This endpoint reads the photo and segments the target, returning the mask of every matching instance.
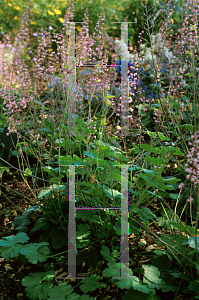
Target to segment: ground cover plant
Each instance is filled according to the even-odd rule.
[[[115,40],[107,34],[104,27],[105,17],[104,11],[100,12],[92,38],[89,33],[89,13],[85,11],[83,24],[76,38],[76,65],[86,63],[87,67],[78,67],[76,71],[76,111],[72,114],[76,121],[77,135],[72,134],[70,123],[70,106],[71,77],[68,37],[69,27],[68,22],[73,20],[74,2],[70,1],[68,10],[63,19],[63,30],[59,33],[53,32],[53,42],[57,44],[55,52],[52,48],[51,30],[41,30],[32,34],[38,41],[31,60],[28,45],[31,38],[29,27],[29,10],[23,15],[21,27],[10,50],[10,62],[5,55],[6,45],[11,43],[9,35],[4,36],[1,65],[2,69],[0,81],[1,131],[13,133],[14,143],[1,134],[1,175],[12,169],[18,171],[29,206],[24,211],[19,207],[15,208],[13,216],[8,212],[2,217],[4,224],[13,223],[11,235],[1,236],[0,245],[1,262],[15,285],[19,281],[23,299],[155,299],[199,299],[198,229],[199,193],[199,134],[198,123],[199,115],[198,84],[198,25],[199,7],[196,2],[187,0],[182,3],[181,23],[172,35],[175,20],[172,14],[174,8],[170,0],[165,7],[169,8],[157,34],[150,25],[150,10],[144,1],[146,31],[149,43],[142,40],[143,30],[139,35],[138,46],[129,56],[127,46],[123,40]],[[120,114],[121,110],[120,96],[121,56],[123,52],[128,64],[129,102],[129,136],[121,136]],[[76,240],[76,275],[85,279],[69,279],[69,228],[71,214],[68,191],[75,187],[75,219],[76,233],[72,240]],[[123,188],[125,184],[128,191],[128,233],[121,225],[121,204],[126,192]],[[120,241],[121,233],[129,243],[129,263],[123,264]],[[2,208],[8,203],[16,207],[9,194],[10,184],[4,194],[6,183],[2,182],[4,188],[1,192]],[[10,150],[7,163],[4,158],[5,148]],[[120,279],[120,269],[126,277]],[[75,170],[76,180],[70,170]],[[87,66],[94,63],[98,68]],[[107,64],[118,67],[107,68]],[[15,298],[20,297],[16,289]],[[24,195],[16,190],[17,195]],[[16,134],[19,139],[16,145]]]

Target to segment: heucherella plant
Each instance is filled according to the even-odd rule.
[[[21,115],[21,108],[34,109],[35,105],[42,102],[35,99],[33,95],[40,97],[41,91],[41,83],[45,77],[49,76],[55,79],[64,94],[64,90],[67,86],[68,77],[67,79],[69,58],[68,57],[68,46],[66,42],[66,34],[68,31],[68,21],[73,19],[73,15],[72,10],[73,6],[71,0],[71,10],[69,9],[64,19],[63,26],[63,32],[60,34],[54,34],[54,38],[57,43],[57,55],[53,52],[48,51],[51,45],[50,32],[33,33],[34,37],[38,37],[38,50],[37,55],[33,57],[33,66],[30,74],[25,62],[28,56],[28,53],[15,53],[14,60],[12,66],[14,70],[20,66],[21,70],[19,73],[15,71],[17,75],[18,89],[21,93],[21,100],[16,98],[13,92],[14,87],[9,86],[9,96],[5,89],[6,80],[8,76],[4,67],[3,71],[3,77],[1,94],[4,101],[4,107],[3,109],[8,117],[10,125],[8,130],[16,130],[16,126],[23,122],[17,120],[21,116],[25,125],[25,114]],[[104,46],[104,41],[109,45],[112,50],[114,40],[104,33],[103,22],[105,14],[101,14],[96,26],[96,31],[97,35],[91,40],[87,32],[88,24],[88,12],[86,12],[81,34],[77,37],[77,61],[80,65],[85,62],[85,58],[90,52],[90,57],[86,63],[90,63],[100,66],[96,68],[91,67],[86,77],[77,75],[77,92],[76,101],[84,95],[91,102],[93,95],[101,100],[105,98],[110,88],[116,77],[115,68],[110,68],[108,77],[105,71],[101,66],[108,64],[108,55],[102,56],[101,53]],[[14,49],[22,48],[26,49],[26,41],[29,35],[28,28],[28,8],[24,15],[21,28],[20,35],[15,38],[15,42]],[[52,101],[48,101],[48,105],[54,106],[54,98]],[[46,88],[50,88],[56,82],[51,82]],[[9,37],[3,41],[6,45],[9,41]],[[96,49],[98,49],[99,59],[96,58]],[[54,75],[57,72],[59,72],[59,77]],[[34,115],[38,120],[38,113]],[[113,55],[113,65],[115,64]],[[103,93],[103,88],[107,93]],[[92,85],[94,89],[89,88]],[[43,111],[41,116],[45,114]],[[51,59],[54,55],[54,60]]]
[[[194,135],[190,135],[193,140],[193,142],[189,142],[189,145],[193,147],[191,147],[187,156],[188,159],[186,164],[185,165],[186,169],[184,170],[189,173],[186,177],[188,179],[192,182],[194,183],[194,187],[196,188],[196,187],[199,183],[199,135],[196,131]],[[192,201],[191,197],[188,201]]]
[[[140,127],[140,135],[144,132],[150,137],[150,141],[136,145],[138,139],[132,140],[124,150],[120,146],[123,137],[116,143],[115,132],[109,134],[106,119],[107,100],[112,98],[106,96],[113,86],[121,67],[107,69],[108,55],[106,47],[113,52],[111,63],[116,64],[116,55],[113,50],[115,45],[114,41],[105,34],[103,25],[105,16],[104,12],[99,16],[94,37],[89,36],[87,12],[80,34],[77,38],[75,79],[77,84],[76,102],[83,98],[82,103],[92,103],[93,98],[101,102],[101,109],[94,117],[88,107],[83,118],[77,112],[77,137],[69,136],[67,97],[69,60],[68,50],[68,25],[73,19],[73,5],[74,1],[70,1],[70,7],[63,20],[63,32],[54,34],[53,41],[57,41],[57,53],[51,51],[51,36],[48,30],[32,34],[37,39],[38,51],[32,58],[33,62],[30,71],[26,65],[28,49],[25,42],[28,37],[28,18],[24,17],[20,35],[16,37],[15,49],[19,48],[12,65],[21,86],[18,95],[10,84],[11,94],[3,89],[2,94],[10,127],[21,125],[17,121],[30,130],[31,145],[38,163],[34,168],[22,170],[29,177],[41,165],[41,173],[45,175],[48,186],[37,189],[35,194],[37,205],[27,209],[22,216],[17,216],[14,223],[17,235],[4,238],[0,241],[0,253],[6,259],[20,258],[24,263],[39,264],[39,272],[31,273],[22,280],[27,295],[31,300],[80,299],[84,300],[98,298],[138,299],[157,300],[168,298],[176,299],[182,295],[187,299],[198,299],[199,267],[197,236],[198,216],[195,228],[173,220],[178,220],[169,202],[178,198],[177,186],[185,172],[189,173],[186,179],[195,184],[194,188],[198,193],[198,137],[193,133],[197,131],[197,107],[196,73],[194,69],[197,31],[190,24],[190,35],[180,31],[178,40],[184,39],[184,44],[180,52],[176,51],[177,43],[169,41],[168,19],[163,23],[161,35],[152,35],[149,29],[147,12],[147,27],[150,39],[150,47],[142,46],[140,37],[140,52],[135,48],[133,54],[129,54],[127,46],[121,40],[122,48],[120,54],[124,55],[129,66],[129,104],[129,113],[133,108],[138,107],[137,114],[130,125]],[[77,259],[70,259],[69,230],[71,223],[75,223],[76,231],[72,238],[76,243]],[[69,268],[71,261],[75,265],[77,277],[86,273],[84,280],[69,284]],[[130,253],[124,267],[121,249],[124,220],[126,227],[126,250]],[[192,95],[187,91],[187,98],[181,97],[180,91],[189,90],[187,86],[183,86],[183,78],[188,83],[187,77],[191,77],[190,85],[195,86]],[[189,152],[182,130],[192,131],[194,141]],[[148,129],[152,118],[147,114],[150,109],[157,124],[152,131]],[[186,30],[188,20],[196,26],[195,11],[183,25]],[[193,119],[185,119],[186,124],[179,125],[182,120],[188,109]],[[43,87],[41,83],[46,79],[44,90],[48,91],[46,99],[42,99]],[[71,193],[73,197],[76,210],[70,209]],[[139,260],[142,253],[146,256],[148,251],[147,260]],[[188,56],[179,58],[183,50]],[[191,193],[189,197],[189,202],[195,197]],[[192,5],[196,10],[196,3],[192,0]],[[184,162],[188,153],[187,166]],[[190,6],[191,1],[187,0],[186,5]],[[75,222],[70,220],[71,216],[75,217]],[[114,295],[108,295],[113,288]],[[186,104],[191,106],[183,110]],[[184,105],[177,109],[179,103]],[[3,70],[4,77],[8,74]],[[158,229],[157,235],[154,228]],[[36,173],[34,179],[38,178]]]
[[[132,71],[133,67],[133,62],[137,62],[141,68],[142,73],[144,69],[145,70],[146,74],[153,78],[153,74],[150,73],[150,71],[153,67],[153,60],[157,62],[158,56],[157,58],[156,54],[152,54],[157,47],[162,49],[162,54],[161,58],[164,62],[162,63],[164,67],[159,71],[163,73],[167,73],[169,69],[165,67],[165,61],[166,61],[170,60],[173,64],[177,62],[177,57],[173,55],[173,54],[165,44],[165,42],[162,38],[160,33],[155,34],[157,35],[151,35],[151,40],[152,46],[147,48],[147,44],[141,44],[140,46],[141,50],[139,56],[137,53],[131,54],[129,53],[127,45],[124,43],[123,39],[115,41],[117,48],[116,46],[118,56],[122,55],[123,54],[125,58],[126,56],[126,61],[128,61],[129,68],[131,73],[135,73]],[[187,68],[187,65],[184,65],[182,70],[184,73]],[[120,75],[120,67],[117,67],[117,71]],[[187,86],[184,79],[183,81],[183,86]],[[117,64],[121,64],[120,58],[117,62]],[[172,69],[170,69],[170,74],[172,74]]]

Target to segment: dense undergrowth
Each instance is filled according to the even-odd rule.
[[[57,52],[52,51],[50,34],[46,31],[33,33],[38,37],[38,46],[31,60],[28,46],[28,9],[24,16],[21,28],[11,52],[12,61],[6,66],[6,55],[2,63],[3,69],[1,79],[1,131],[6,125],[11,132],[21,133],[25,140],[18,143],[11,153],[17,157],[19,169],[27,187],[32,180],[36,189],[31,189],[35,203],[14,220],[15,234],[0,240],[0,253],[7,261],[17,258],[25,264],[39,265],[41,272],[31,273],[22,279],[28,299],[84,299],[146,299],[199,299],[198,223],[199,199],[199,135],[198,127],[199,115],[198,84],[198,22],[199,8],[195,2],[187,1],[183,7],[181,30],[173,41],[168,40],[172,30],[164,19],[158,35],[151,33],[148,21],[149,12],[146,6],[146,28],[150,38],[150,47],[143,45],[140,38],[140,49],[128,56],[128,49],[123,40],[115,41],[103,31],[104,14],[100,14],[92,40],[88,33],[89,18],[86,12],[82,29],[76,39],[76,63],[98,64],[98,68],[79,67],[76,75],[76,109],[72,114],[76,127],[76,134],[71,130],[70,115],[70,92],[71,74],[67,40],[68,22],[73,19],[72,9],[64,16],[63,31],[54,37],[57,43]],[[121,59],[117,54],[124,56],[129,64],[129,132],[127,136],[121,136],[120,114],[122,110],[120,100]],[[35,178],[43,178],[43,187],[38,193]],[[11,166],[2,159],[1,173]],[[28,164],[31,157],[37,158],[35,166]],[[114,44],[121,47],[121,51],[115,52]],[[9,43],[9,36],[5,35],[4,44]],[[118,68],[104,68],[109,63]],[[74,279],[74,269],[78,277],[85,279]],[[71,227],[77,230],[71,234]],[[2,143],[1,152],[6,147]],[[168,19],[173,18],[169,12]]]

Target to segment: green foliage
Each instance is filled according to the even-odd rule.
[[[48,272],[38,273],[31,273],[27,276],[23,278],[22,283],[23,286],[26,286],[25,290],[26,292],[27,297],[32,300],[38,300],[36,299],[43,300],[47,299],[48,291],[49,293],[49,288],[52,287],[53,284],[50,282],[56,274],[52,271]]]
[[[89,276],[88,276],[83,280],[81,281],[82,285],[80,287],[81,291],[85,293],[91,292],[97,289],[98,288],[104,287],[107,286],[103,283],[98,283],[99,279],[100,281],[100,276],[97,276],[95,273],[93,276],[93,274]]]
[[[125,279],[112,279],[112,282],[116,282],[116,284],[119,288],[124,289],[130,289],[132,286],[134,290],[137,290],[143,293],[149,294],[150,292],[150,291],[144,283],[136,277],[131,274],[133,274],[131,269],[128,269],[124,264],[122,270],[124,273],[125,271]],[[120,275],[121,263],[108,263],[109,268],[105,269],[104,269],[103,273],[104,273],[106,277],[120,277]]]
[[[176,292],[177,286],[174,286],[170,285],[164,281],[164,280],[160,278],[160,271],[155,267],[151,265],[143,265],[144,273],[144,280],[143,280],[147,285],[150,289],[156,288],[157,289],[162,289],[163,292],[167,292],[171,290]]]
[[[129,291],[132,291],[133,297],[142,299],[144,294],[147,300],[153,295],[153,299],[159,299],[158,294],[159,289],[164,293],[177,291],[181,271],[173,272],[171,268],[173,259],[167,251],[156,250],[155,255],[151,258],[152,265],[142,265],[142,269],[137,274],[119,262],[120,255],[118,251],[114,249],[110,250],[109,245],[110,237],[119,237],[121,233],[120,220],[115,220],[116,212],[110,210],[99,211],[76,211],[76,248],[83,249],[89,248],[89,252],[78,254],[77,259],[77,265],[83,260],[93,269],[101,258],[96,254],[101,246],[100,252],[107,264],[102,273],[105,277],[110,279],[119,289],[128,291],[121,299],[128,299]],[[67,237],[63,238],[68,228],[67,209],[66,205],[68,196],[66,185],[61,185],[57,183],[50,186],[39,193],[38,197],[44,205],[28,208],[21,217],[17,217],[14,222],[19,233],[9,239],[3,238],[0,242],[2,256],[7,258],[24,257],[32,264],[46,261],[49,254],[67,246]],[[89,206],[103,205],[110,206],[109,202],[121,206],[122,194],[118,183],[121,179],[121,174],[114,168],[112,180],[109,175],[111,167],[110,161],[114,150],[112,146],[97,141],[90,152],[84,151],[85,156],[83,160],[75,154],[72,158],[64,155],[60,158],[65,165],[69,162],[83,164],[84,168],[77,168],[76,176],[80,179],[76,181],[77,189],[76,206],[84,205]],[[31,299],[93,299],[87,293],[94,292],[99,288],[107,287],[99,275],[90,275],[81,281],[80,289],[85,295],[77,295],[72,287],[65,283],[55,285],[50,281],[54,275],[50,273],[52,277],[39,273],[31,274],[24,278],[23,284],[26,288],[27,296]],[[194,234],[192,227],[184,227],[173,221],[173,215],[169,209],[161,211],[162,217],[157,217],[156,213],[148,207],[138,207],[138,202],[130,205],[129,210],[141,223],[147,224],[154,220],[158,220],[158,225],[170,230],[178,228],[182,232]],[[179,179],[174,176],[161,177],[161,170],[153,168],[142,168],[137,164],[133,171],[140,171],[137,177],[142,186],[147,185],[153,188],[153,184],[164,192],[172,190]],[[135,147],[136,151],[146,150],[145,160],[150,164],[162,167],[173,153],[181,155],[175,147],[153,147],[146,144],[141,144],[139,149]],[[161,241],[157,240],[157,244],[166,243],[184,255],[188,257],[188,249],[193,248],[193,254],[196,249],[195,240],[182,235],[174,235],[161,236]],[[141,204],[142,197],[160,196],[156,192],[142,189],[139,184],[139,189],[129,187],[129,195],[138,196]],[[129,234],[133,233],[138,235],[140,231],[138,224],[129,220]],[[96,185],[85,179],[91,178],[97,163],[103,172],[95,173]],[[185,292],[189,294],[197,283],[197,278],[194,282],[189,275],[188,279],[191,283]],[[49,166],[44,169],[57,175],[58,169],[56,161],[53,168]],[[128,278],[119,278],[121,269]],[[60,174],[68,174],[65,169],[60,169]],[[32,243],[31,239],[33,239],[36,233],[37,243]],[[122,155],[122,151],[117,150],[118,154]],[[31,223],[35,217],[37,221]],[[106,246],[101,241],[105,240]],[[156,161],[154,155],[158,155]],[[188,280],[184,276],[182,280]],[[27,232],[31,238],[25,233],[23,231]]]
[[[30,263],[35,264],[39,261],[41,262],[46,261],[47,256],[50,252],[49,248],[47,247],[49,244],[44,242],[42,243],[38,243],[32,244],[34,243],[29,243],[29,244],[24,246],[20,251],[20,253],[26,257]]]
[[[49,180],[48,185],[41,190],[37,196],[38,205],[26,209],[23,215],[15,218],[14,225],[18,232],[17,236],[3,237],[0,241],[0,255],[8,260],[14,258],[25,259],[32,264],[39,264],[47,272],[31,273],[22,280],[28,299],[95,300],[98,289],[106,291],[111,281],[123,293],[122,300],[136,299],[153,300],[160,300],[163,293],[168,297],[177,298],[177,293],[182,294],[189,299],[199,299],[198,282],[199,268],[198,259],[199,239],[196,234],[198,230],[184,223],[180,223],[172,210],[164,207],[168,200],[178,203],[185,204],[191,191],[193,198],[193,218],[197,219],[198,190],[192,191],[191,183],[185,183],[183,193],[179,194],[178,184],[184,182],[186,176],[185,169],[187,146],[184,141],[190,139],[190,134],[194,132],[195,126],[188,124],[194,113],[187,108],[183,112],[183,121],[177,125],[170,115],[166,114],[166,126],[158,123],[154,126],[153,117],[156,109],[161,109],[166,103],[158,99],[151,107],[147,112],[145,103],[138,106],[142,128],[150,141],[137,144],[134,139],[129,142],[131,150],[128,154],[125,142],[125,153],[115,137],[108,137],[106,130],[107,121],[101,112],[84,120],[76,114],[77,136],[72,136],[68,126],[64,125],[68,118],[67,113],[62,124],[55,124],[47,116],[38,131],[47,141],[45,149],[42,143],[35,145],[34,151],[39,151],[44,161],[41,170]],[[92,34],[101,10],[105,8],[105,27],[108,33],[111,31],[113,36],[121,36],[119,24],[110,26],[110,22],[124,19],[130,11],[135,13],[129,16],[128,22],[138,20],[129,36],[135,47],[138,41],[139,25],[143,9],[140,1],[123,1],[123,6],[115,0],[111,0],[108,6],[106,1],[82,2],[78,0],[75,4],[75,20],[82,21],[85,8],[88,7],[91,22],[90,27],[90,34]],[[76,195],[75,204],[78,208],[75,213],[76,234],[71,241],[76,242],[78,271],[86,265],[88,275],[76,287],[65,282],[59,283],[54,279],[56,270],[60,267],[66,268],[68,264],[68,223],[70,214],[69,207],[68,186],[70,191],[70,177],[69,166],[75,166],[76,183],[74,183]],[[31,33],[43,27],[48,30],[48,26],[52,26],[55,33],[63,26],[61,21],[68,3],[58,8],[58,1],[34,0],[31,4]],[[121,227],[121,209],[124,192],[121,188],[123,179],[128,186],[129,197],[128,234],[134,239],[133,248],[129,247],[130,258],[136,266],[130,268],[120,261],[120,247],[118,242],[123,233]],[[6,19],[2,28],[9,31],[16,25],[13,19],[14,13],[12,5],[7,7],[6,1],[0,11],[4,10],[2,19]],[[150,264],[144,264],[141,259],[149,250],[145,246],[145,238],[148,231],[156,240],[150,255]],[[179,97],[168,99],[170,111],[179,118]],[[169,25],[176,33],[181,19],[177,9],[172,17],[176,21]],[[150,229],[152,223],[166,230],[167,234],[160,236]],[[122,177],[120,166],[128,166],[128,178]],[[177,170],[172,169],[167,175],[166,169],[170,163],[178,165]],[[155,29],[159,29],[162,21],[162,14],[158,14]],[[27,126],[33,126],[34,122],[29,115]],[[50,110],[39,103],[38,110]],[[20,102],[20,94],[15,92],[16,102]],[[158,1],[153,14],[162,6]],[[73,292],[79,286],[81,295]],[[147,2],[147,8],[155,2],[151,0]],[[184,97],[181,102],[186,103],[188,98]],[[31,168],[26,168],[31,178]],[[97,269],[98,274],[89,274]],[[193,73],[187,73],[187,77],[192,77]],[[136,258],[134,258],[134,249],[136,249]],[[25,1],[18,1],[20,6]],[[9,12],[7,20],[5,12]],[[29,153],[31,149],[25,151],[24,146],[24,152]],[[179,142],[183,141],[179,147]]]
[[[31,224],[31,220],[30,220],[33,214],[39,210],[39,205],[37,205],[35,206],[29,207],[24,211],[23,216],[20,216],[16,217],[13,223],[14,226],[17,226],[16,229],[19,232],[28,232],[29,226]]]
[[[64,185],[60,185],[54,184],[52,185],[46,189],[44,189],[38,194],[38,198],[49,198],[52,194],[53,191],[59,191],[60,193],[64,193],[66,189],[66,186]],[[44,167],[44,170],[51,172],[49,170],[53,171],[57,171],[56,170],[50,167]]]
[[[18,257],[19,254],[22,247],[24,243],[28,242],[29,238],[26,233],[19,233],[15,236],[11,236],[3,238],[0,241],[0,247],[1,254],[4,258],[8,259]]]
[[[48,255],[50,251],[47,246],[50,244],[46,243],[31,243],[24,245],[23,244],[27,242],[28,242],[29,238],[27,234],[23,232],[19,233],[15,236],[6,237],[1,240],[0,241],[0,251],[2,256],[7,259],[14,258],[18,257],[20,253],[21,254],[24,255],[28,260],[30,262],[36,265],[39,260],[41,262],[46,261]]]
[[[74,299],[70,297],[67,297],[70,293],[73,298],[74,296],[74,295],[78,298],[76,299],[80,299],[80,296],[74,293],[72,293],[74,289],[69,285],[68,285],[65,283],[61,283],[57,286],[53,286],[48,293],[49,297],[48,299],[50,300],[54,300],[58,299],[62,300],[69,299]]]
[[[122,295],[122,300],[128,300],[132,297],[134,298],[132,299],[139,300],[159,300],[162,299],[158,296],[156,294],[155,290],[151,290],[150,293],[151,294],[145,294],[141,292],[137,291],[132,288],[131,287],[123,297]]]
[[[143,221],[145,223],[149,223],[153,218],[157,218],[155,214],[151,212],[151,210],[150,209],[146,207],[141,207],[143,208],[134,208],[132,211],[138,214],[139,217],[141,221]]]
[[[84,294],[82,296],[75,294],[77,293],[71,293],[73,292],[73,288],[65,283],[61,283],[57,286],[55,286],[51,288],[48,294],[49,296],[48,300],[54,300],[58,299],[63,300],[67,299],[68,300],[74,300],[78,299],[83,300],[94,300],[95,298],[88,295]],[[89,283],[89,280],[88,281]]]

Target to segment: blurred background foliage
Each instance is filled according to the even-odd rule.
[[[121,1],[113,0],[92,0],[88,1],[80,0],[76,0],[75,3],[74,21],[83,21],[85,9],[88,8],[90,24],[89,23],[90,36],[94,33],[95,26],[100,14],[103,9],[105,10],[105,30],[110,36],[120,38],[121,34],[121,26],[119,22],[127,21],[128,22],[136,22],[134,23],[129,23],[129,49],[131,50],[136,46],[138,46],[138,36],[141,31],[144,31],[143,37],[149,42],[149,38],[146,30],[141,27],[146,25],[146,15],[145,17],[146,11],[144,5],[146,4],[147,8],[152,19],[148,23],[151,28],[149,33],[157,33],[167,12],[161,12],[160,9],[168,9],[168,6],[166,6],[167,0],[149,0],[145,2],[145,0],[125,0]],[[53,27],[51,32],[59,32],[62,27],[63,18],[69,5],[69,1],[63,0],[32,0],[32,4],[26,0],[1,0],[0,13],[0,40],[2,43],[4,34],[8,33],[11,39],[11,43],[13,43],[14,38],[19,30],[21,22],[21,18],[28,5],[30,4],[30,28],[31,34],[40,30],[43,26],[44,30],[49,30],[49,26]],[[174,34],[182,26],[181,13],[183,9],[183,0],[173,0],[172,3],[175,7],[175,13],[171,16],[172,22],[168,19],[168,27],[172,27]],[[76,25],[77,34],[81,27],[80,23]]]

